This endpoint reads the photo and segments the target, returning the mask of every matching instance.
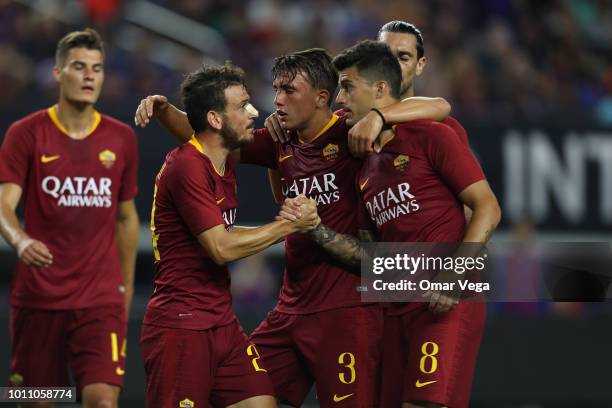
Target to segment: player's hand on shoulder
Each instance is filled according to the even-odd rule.
[[[151,95],[141,100],[141,101],[137,108],[134,121],[136,125],[145,128],[149,123],[151,118],[155,117],[162,111],[168,107],[168,100],[165,96],[161,95]]]
[[[376,143],[381,133],[384,124],[381,117],[375,111],[371,111],[360,120],[350,129],[348,134],[349,142],[349,147],[354,157],[364,157],[366,154],[374,152],[380,152],[380,143]]]
[[[282,126],[276,112],[272,112],[265,120],[264,124],[266,128],[275,142],[283,143],[287,143],[290,139],[290,131],[285,130]]]
[[[32,266],[40,268],[45,268],[50,266],[53,262],[53,257],[50,251],[46,245],[40,241],[33,239],[25,239],[18,244],[16,249],[19,257],[27,266]]]

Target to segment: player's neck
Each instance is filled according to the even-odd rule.
[[[401,95],[401,100],[403,100],[409,98],[414,97],[414,87],[410,87],[406,92]]]
[[[84,139],[90,132],[95,123],[95,110],[92,104],[82,105],[77,105],[69,102],[61,98],[58,103],[54,107],[57,118],[70,137],[74,139]]]
[[[373,107],[377,109],[382,109],[400,102],[401,101],[389,95],[383,96],[383,98],[376,100]],[[383,146],[394,137],[395,133],[393,129],[384,129],[381,133],[376,143],[380,143],[380,146]]]
[[[376,99],[372,102],[372,108],[381,109],[383,109],[401,102],[401,100],[394,97],[388,94],[386,94]]]
[[[208,157],[218,174],[224,175],[225,171],[225,166],[228,154],[230,153],[229,149],[225,147],[221,136],[215,133],[205,131],[203,132],[197,133],[193,136],[196,138],[203,150],[204,155]]]
[[[329,122],[332,119],[333,113],[328,109],[322,110],[316,112],[313,117],[309,122],[306,128],[297,132],[298,134],[299,140],[305,143],[309,143],[316,138]]]

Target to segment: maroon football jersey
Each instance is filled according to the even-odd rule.
[[[449,115],[442,122],[450,127],[456,134],[459,138],[461,142],[467,146],[469,146],[469,144],[467,132],[457,119]],[[345,109],[339,109],[335,111],[335,114],[341,117],[345,115]]]
[[[450,127],[439,122],[420,120],[401,124],[394,128],[395,136],[384,145],[380,154],[371,154],[364,161],[359,175],[358,182],[362,198],[362,208],[365,207],[371,224],[378,232],[379,240],[386,242],[462,242],[465,231],[465,218],[462,204],[458,198],[458,194],[470,185],[485,178],[481,168],[469,149],[456,135]]]
[[[467,132],[464,127],[460,123],[460,122],[451,116],[447,116],[442,122],[450,127],[455,133],[463,144],[469,147],[469,144]]]
[[[370,154],[364,161],[357,182],[362,200],[359,210],[359,223],[362,228],[376,230],[380,242],[462,242],[466,227],[463,206],[457,195],[472,184],[485,178],[483,173],[467,144],[467,137],[463,138],[454,130],[443,123],[426,120],[420,120],[400,124],[394,127],[395,136],[384,145],[380,154]],[[391,315],[398,315],[420,306],[419,303],[391,303],[387,312]]]
[[[118,250],[114,239],[117,207],[118,202],[132,199],[137,194],[137,142],[133,130],[121,122],[95,112],[95,122],[89,135],[81,140],[71,139],[57,118],[55,107],[32,114],[14,123],[7,132],[2,146],[1,159],[4,163],[0,171],[0,182],[16,183],[23,189],[24,229],[29,236],[46,244],[54,257],[52,266],[45,268],[28,267],[20,261],[13,279],[9,302],[15,306],[60,310],[124,303]]]
[[[278,169],[281,177],[283,196],[293,198],[301,193],[317,201],[317,209],[323,223],[339,233],[354,235],[357,229],[357,193],[353,184],[361,163],[351,156],[347,144],[347,127],[344,119],[335,115],[311,143],[301,143],[297,138],[286,144],[274,143],[266,129],[256,130],[254,143],[241,148],[241,162],[255,164]],[[277,307],[280,312],[297,314],[314,312],[361,304],[356,287],[360,285],[360,277],[344,268],[309,238],[308,234],[295,233],[285,239],[285,273]]]
[[[154,290],[146,310],[144,323],[167,327],[200,330],[226,325],[235,319],[230,290],[230,279],[227,267],[217,265],[202,247],[197,238],[199,234],[217,225],[224,225],[229,231],[234,223],[237,209],[236,178],[232,163],[228,159],[223,176],[219,174],[196,139],[192,138],[190,142],[170,151],[156,179],[151,224],[155,262]]]

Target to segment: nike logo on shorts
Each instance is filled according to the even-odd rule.
[[[353,393],[342,396],[338,396],[335,394],[334,393],[333,400],[335,402],[339,402],[348,398],[355,394]]]
[[[438,381],[436,380],[434,380],[425,382],[421,382],[418,378],[415,384],[416,387],[419,388],[432,384]]]

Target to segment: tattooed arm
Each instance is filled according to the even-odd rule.
[[[359,269],[360,267],[362,256],[366,255],[364,247],[360,244],[363,242],[375,242],[373,231],[367,230],[358,230],[358,237],[345,234],[338,233],[321,223],[313,230],[309,233],[312,240],[320,246],[333,257],[352,269]]]
[[[472,215],[467,227],[463,242],[486,244],[499,222],[501,217],[501,210],[494,194],[485,180],[481,180],[465,188],[459,195],[459,199],[472,210]]]
[[[356,237],[346,234],[338,233],[321,222],[315,228],[309,232],[311,239],[324,249],[330,255],[350,268],[359,270],[361,262],[362,256],[369,255],[361,243],[371,242],[375,242],[375,236],[373,232],[369,230],[360,229]],[[294,199],[286,198],[276,219],[287,219],[293,221],[301,216],[300,206],[305,204],[307,199],[297,198]]]

